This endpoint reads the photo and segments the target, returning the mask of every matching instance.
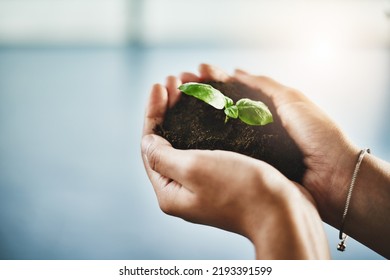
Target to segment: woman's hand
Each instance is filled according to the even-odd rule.
[[[318,107],[302,94],[296,90],[282,85],[269,78],[260,76],[254,76],[240,70],[236,70],[234,77],[239,81],[261,91],[271,99],[282,122],[282,124],[301,150],[304,157],[304,162],[307,167],[307,171],[304,175],[303,184],[313,196],[318,205],[320,213],[324,220],[337,228],[340,224],[346,197],[346,189],[349,185],[354,167],[359,151],[346,137],[333,121],[327,116]]]
[[[348,191],[352,176],[358,157],[359,149],[354,146],[332,120],[327,116],[314,104],[298,91],[284,86],[266,77],[254,76],[237,69],[234,76],[237,80],[263,92],[271,99],[284,126],[303,153],[307,170],[303,179],[303,184],[313,197],[318,205],[319,212],[323,220],[337,228],[340,228]],[[386,257],[390,258],[390,224],[388,220],[390,213],[390,164],[372,155],[367,155],[364,159],[355,182],[348,213],[345,220],[344,227],[345,232],[372,249]],[[210,72],[222,72],[210,66],[202,66]]]
[[[217,227],[243,235],[250,239],[255,245],[257,258],[276,259],[286,259],[329,258],[327,243],[320,218],[310,195],[300,186],[288,180],[278,171],[266,163],[235,153],[223,151],[181,150],[174,149],[165,139],[153,134],[153,129],[157,124],[162,122],[167,109],[175,103],[181,95],[177,88],[181,82],[198,81],[211,78],[220,80],[228,77],[221,72],[211,72],[206,68],[206,72],[201,69],[199,77],[189,73],[183,73],[181,81],[173,77],[168,77],[166,86],[157,85],[153,87],[146,111],[142,143],[142,151],[145,168],[154,188],[160,207],[165,213],[179,217],[188,221]],[[217,77],[211,75],[223,75]]]

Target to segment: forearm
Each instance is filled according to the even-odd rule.
[[[390,257],[390,225],[389,221],[390,213],[390,164],[387,163],[371,155],[366,155],[362,163],[351,198],[350,208],[347,215],[344,226],[345,232],[382,255],[388,258]]]
[[[381,160],[367,153],[363,160],[358,173],[353,190],[347,215],[344,224],[344,232],[382,255],[388,258],[390,257],[390,224],[388,220],[390,216],[390,164]],[[329,204],[320,208],[320,213],[324,220],[336,228],[340,229],[342,221],[343,212],[345,207],[349,187],[352,177],[353,170],[357,162],[358,154],[355,152],[348,156],[341,175],[339,179],[340,184],[336,190],[328,194],[328,198]]]

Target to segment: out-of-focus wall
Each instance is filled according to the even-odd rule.
[[[127,42],[131,29],[129,21],[129,13],[131,13],[131,3],[134,1],[122,0],[0,0],[0,44],[23,45],[41,45],[45,44],[52,45],[71,44],[76,45],[85,44],[114,45],[123,44]]]
[[[390,1],[346,0],[319,0],[315,1],[295,0],[278,0],[270,1],[246,0],[242,1],[228,0],[211,1],[203,0],[193,1],[189,6],[188,1],[174,0],[161,1],[149,0],[145,2],[145,16],[143,23],[144,30],[143,39],[147,45],[164,44],[183,44],[189,42],[196,44],[203,43],[219,43],[223,44],[268,47],[292,47],[297,48],[323,40],[333,41],[337,43],[352,46],[390,46]],[[168,4],[171,9],[164,9]]]
[[[86,44],[121,45],[131,41],[149,46],[164,45],[213,45],[279,47],[297,48],[326,41],[350,47],[390,47],[390,0],[319,0],[315,1],[295,0],[215,0],[211,1],[203,0],[73,0],[0,0],[0,44]]]

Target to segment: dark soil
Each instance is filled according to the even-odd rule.
[[[222,82],[206,82],[218,89],[227,96],[233,99],[234,102],[245,97],[264,102],[269,108],[273,115],[274,122],[264,126],[251,126],[244,123],[238,119],[231,119],[225,124],[225,115],[223,110],[218,110],[207,104],[193,97],[183,94],[175,106],[168,110],[165,116],[164,122],[155,128],[155,132],[169,141],[176,149],[194,149],[225,150],[237,152],[251,157],[265,161],[276,168],[288,178],[297,182],[301,182],[306,168],[303,162],[303,157],[301,152],[282,126],[280,120],[276,114],[275,109],[267,97],[261,92],[248,87],[240,83],[236,82],[220,83]]]

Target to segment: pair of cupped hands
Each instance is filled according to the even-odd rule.
[[[168,76],[165,85],[155,84],[152,89],[146,109],[141,147],[145,168],[157,196],[159,205],[164,212],[191,222],[213,226],[240,234],[248,238],[254,244],[257,258],[278,259],[310,259],[329,258],[329,248],[323,228],[322,220],[335,225],[339,222],[342,215],[345,190],[339,186],[348,185],[358,149],[351,144],[336,125],[313,103],[301,93],[266,77],[253,75],[241,70],[236,70],[232,76],[211,65],[200,64],[198,74],[184,72],[178,77]],[[155,126],[163,121],[165,112],[175,104],[180,97],[179,85],[188,82],[201,82],[208,80],[227,82],[233,80],[243,83],[253,88],[260,90],[270,98],[284,127],[303,153],[305,164],[307,168],[301,185],[288,179],[273,167],[266,163],[237,153],[215,150],[180,150],[173,148],[169,142],[153,133]]]

